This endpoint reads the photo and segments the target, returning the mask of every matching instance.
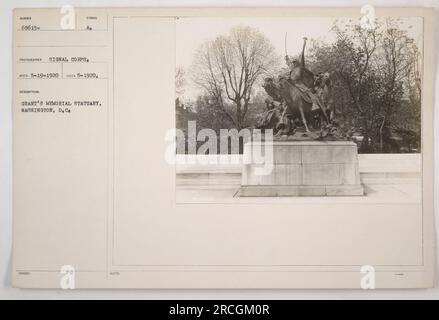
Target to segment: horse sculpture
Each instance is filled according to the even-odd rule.
[[[289,134],[295,126],[294,119],[300,117],[306,131],[310,131],[308,126],[307,115],[312,111],[312,102],[304,99],[299,89],[285,78],[281,78],[277,81],[271,78],[266,78],[263,85],[264,88],[271,98],[279,103],[282,109],[282,114],[280,119],[278,119],[278,123],[276,129],[279,129],[277,135]]]
[[[267,127],[272,126],[273,122],[278,123],[274,129],[278,130],[276,135],[289,135],[295,127],[296,119],[300,119],[304,127],[306,132],[310,133],[309,124],[315,117],[319,120],[314,122],[313,127],[316,127],[315,123],[317,122],[320,129],[324,124],[329,125],[331,121],[326,105],[330,95],[330,88],[329,73],[314,75],[305,65],[305,56],[304,54],[306,42],[305,37],[300,61],[295,59],[291,59],[288,55],[285,57],[289,70],[287,74],[281,75],[276,79],[270,78],[266,78],[264,82],[263,87],[271,99],[279,104],[282,114],[280,119],[273,119],[278,114],[270,110],[262,122]]]

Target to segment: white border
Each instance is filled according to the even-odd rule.
[[[0,271],[1,278],[0,291],[0,299],[97,299],[101,298],[142,299],[197,299],[201,298],[222,299],[320,299],[324,298],[333,299],[405,299],[409,298],[420,299],[439,299],[439,288],[420,290],[389,290],[369,291],[347,290],[220,290],[92,290],[63,291],[59,290],[33,290],[13,289],[10,285],[11,264],[12,214],[12,192],[11,188],[12,174],[12,136],[11,132],[12,74],[12,9],[16,7],[56,7],[68,4],[76,6],[92,7],[101,6],[207,6],[226,6],[233,3],[233,6],[336,6],[361,6],[367,3],[372,5],[383,6],[423,6],[436,7],[436,16],[439,17],[439,5],[436,0],[410,0],[400,1],[396,0],[378,1],[340,0],[264,1],[253,0],[223,1],[214,0],[206,1],[170,1],[164,0],[160,1],[132,0],[128,1],[116,0],[95,1],[79,0],[75,1],[55,0],[40,0],[30,3],[24,0],[0,1],[0,38],[3,44],[0,48],[0,148]],[[435,157],[439,160],[439,116],[435,112]],[[436,223],[436,229],[439,230],[438,197],[435,201]],[[435,172],[436,181],[439,181],[439,161],[436,161]],[[436,39],[439,39],[438,25],[436,27]],[[435,91],[439,93],[439,85],[436,81]],[[434,189],[439,190],[437,182]],[[438,103],[436,98],[435,106],[437,109]]]

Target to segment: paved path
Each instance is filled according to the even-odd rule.
[[[366,196],[358,196],[316,197],[265,197],[245,198],[235,197],[240,185],[191,185],[177,186],[176,191],[176,201],[179,203],[258,203],[270,203],[315,204],[319,203],[328,204],[354,203],[363,204],[420,204],[422,192],[420,180],[416,179],[408,179],[404,181],[401,180],[395,181],[390,180],[383,183],[373,183],[363,182]]]

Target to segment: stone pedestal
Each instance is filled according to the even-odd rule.
[[[365,193],[361,184],[358,162],[357,147],[355,143],[348,141],[273,141],[271,142],[248,142],[244,148],[244,162],[241,186],[237,196],[246,197],[269,197],[292,196],[360,196]],[[268,148],[262,152],[263,163],[253,157],[255,147],[264,148],[268,144]],[[271,152],[272,149],[272,158],[264,152]],[[270,166],[270,158],[273,165]]]

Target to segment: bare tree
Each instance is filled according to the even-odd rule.
[[[252,28],[239,26],[232,28],[228,34],[219,36],[212,41],[208,41],[201,46],[196,53],[193,65],[193,80],[196,85],[206,91],[228,115],[238,129],[243,128],[245,116],[248,110],[250,101],[255,92],[255,84],[265,75],[269,75],[279,64],[279,58],[275,55],[273,46],[267,38],[257,30]],[[226,103],[231,103],[233,107],[232,112],[226,108]]]

